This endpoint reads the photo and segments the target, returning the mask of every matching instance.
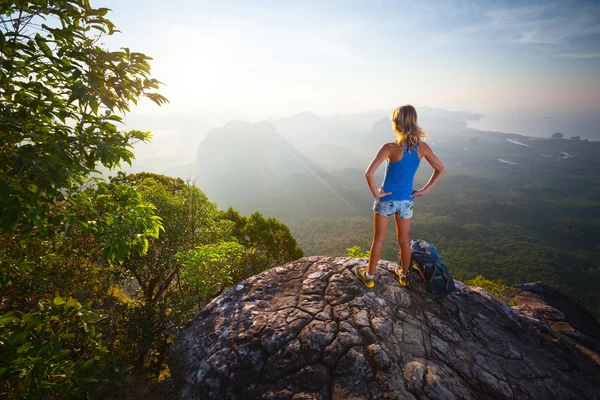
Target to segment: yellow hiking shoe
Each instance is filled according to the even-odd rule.
[[[365,267],[361,267],[357,265],[353,268],[353,270],[354,274],[364,283],[366,287],[371,288],[373,288],[375,284],[373,279],[370,279],[366,277],[367,270]]]
[[[399,282],[401,286],[406,287],[410,286],[409,285],[408,277],[402,273],[401,268],[398,266],[396,266],[394,270],[394,271],[398,278],[398,282]]]

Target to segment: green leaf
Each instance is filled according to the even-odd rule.
[[[96,97],[91,97],[89,100],[89,104],[94,114],[98,114],[99,101],[98,100]]]
[[[83,306],[77,300],[73,298],[69,298],[67,302],[66,303],[66,307],[68,308],[72,308],[79,309]]]
[[[27,332],[21,332],[17,334],[12,336],[11,336],[8,342],[10,345],[15,347],[26,341],[27,337]]]
[[[32,346],[32,344],[30,343],[24,343],[24,344],[20,346],[17,350],[18,355],[19,354],[26,353]]]
[[[34,224],[40,231],[41,232],[45,232],[46,230],[40,215],[36,214],[32,215],[30,215],[30,218]]]
[[[66,304],[66,302],[62,297],[58,296],[54,298],[53,302],[56,306],[60,306]]]
[[[71,88],[71,93],[67,102],[70,105],[73,101],[77,100],[81,102],[85,98],[87,90],[86,87],[78,83]]]
[[[47,45],[46,41],[41,35],[37,34],[36,33],[35,40],[40,49],[44,54],[46,56],[50,58],[53,56],[52,52],[48,45]]]
[[[112,9],[102,7],[96,10],[97,15],[103,17]]]
[[[38,328],[42,323],[42,318],[40,314],[38,313],[30,313],[28,314],[24,314],[22,320],[26,323],[24,329],[25,331]]]
[[[70,221],[66,223],[65,228],[63,235],[66,236],[68,235],[71,229],[72,225],[72,224]]]
[[[12,322],[12,321],[17,319],[17,318],[13,316],[13,312],[9,312],[1,316],[0,317],[0,327],[1,327]]]

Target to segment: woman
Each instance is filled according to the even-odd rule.
[[[368,185],[376,200],[373,207],[374,215],[374,234],[369,256],[368,268],[356,266],[353,270],[359,279],[369,288],[374,287],[374,275],[376,266],[382,255],[382,251],[390,216],[394,215],[396,226],[397,241],[400,247],[400,267],[396,267],[395,271],[402,286],[408,286],[407,272],[410,265],[411,255],[409,240],[410,221],[413,215],[414,197],[424,196],[438,183],[445,171],[443,164],[424,141],[427,134],[418,126],[416,109],[410,105],[405,105],[396,109],[392,114],[392,124],[396,137],[395,141],[384,144],[379,150],[365,173]],[[420,190],[413,191],[414,177],[423,156],[435,170],[427,184]],[[386,167],[384,179],[382,186],[377,188],[373,174],[385,159]]]

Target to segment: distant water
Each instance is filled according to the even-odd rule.
[[[508,161],[509,160],[499,159],[498,160],[499,162],[508,164],[513,165],[517,165],[517,163]]]
[[[505,139],[508,141],[515,144],[528,147],[533,147],[527,144],[521,143],[521,142],[510,139]]]
[[[565,116],[557,115],[550,113],[543,115],[497,114],[486,114],[480,121],[467,121],[469,127],[481,130],[489,130],[508,133],[515,133],[527,136],[542,137],[549,137],[556,132],[562,132],[566,139],[574,136],[578,136],[592,140],[600,140],[600,112],[578,115],[573,115]]]

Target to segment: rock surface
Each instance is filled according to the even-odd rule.
[[[367,289],[350,271],[356,263],[367,264],[365,259],[310,257],[261,273],[234,287],[211,303],[191,321],[172,345],[170,367],[180,398],[189,399],[510,399],[600,399],[600,326],[596,320],[559,292],[542,284],[522,285],[518,296],[519,306],[510,309],[483,290],[457,283],[458,291],[443,299],[431,298],[401,286],[394,280],[393,263],[382,261],[377,268],[375,289]]]

